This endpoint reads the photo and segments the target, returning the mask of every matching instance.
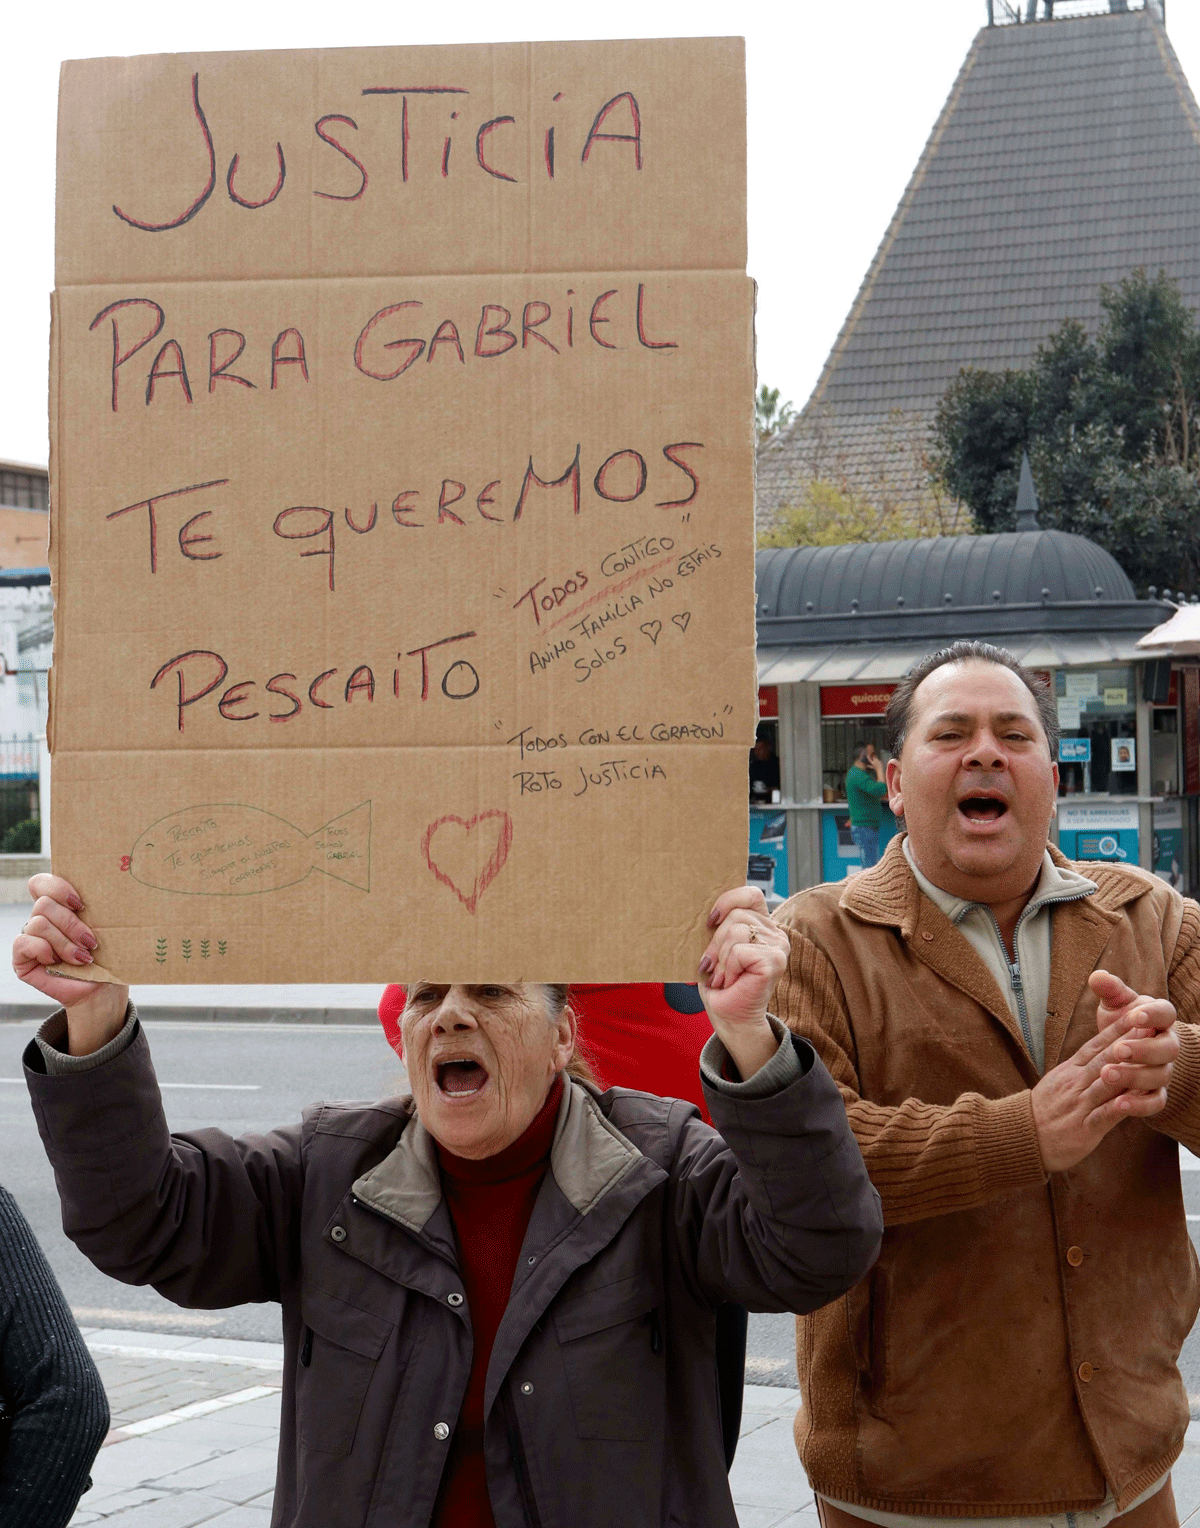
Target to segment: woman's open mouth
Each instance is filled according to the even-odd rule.
[[[434,1065],[435,1082],[440,1093],[447,1098],[466,1098],[479,1093],[488,1081],[488,1073],[480,1063],[473,1059],[464,1057],[439,1061]]]

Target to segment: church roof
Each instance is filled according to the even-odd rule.
[[[1038,344],[1069,317],[1095,332],[1099,318],[1098,289],[1140,267],[1174,276],[1189,307],[1200,308],[1200,112],[1160,20],[1148,9],[980,29],[807,405],[794,425],[759,453],[758,482],[760,522],[795,500],[798,485],[815,475],[848,482],[874,500],[910,494],[923,472],[928,423],[947,384],[965,365],[995,370],[1029,365]]]

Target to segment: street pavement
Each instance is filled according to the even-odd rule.
[[[109,1393],[113,1427],[92,1471],[93,1487],[82,1499],[71,1528],[101,1523],[116,1528],[268,1528],[274,1488],[282,1350],[274,1344],[153,1336],[130,1330],[86,1329],[85,1334]],[[741,1528],[818,1528],[813,1499],[795,1453],[791,1424],[800,1400],[795,1389],[747,1385],[738,1455],[730,1480]],[[1198,1457],[1196,1499],[1200,1504],[1200,1461]]]
[[[110,1399],[114,1429],[93,1470],[94,1489],[83,1497],[74,1524],[109,1523],[125,1528],[267,1527],[273,1490],[282,1347],[279,1308],[266,1303],[224,1311],[181,1311],[150,1289],[121,1285],[94,1269],[63,1236],[53,1179],[36,1133],[19,1059],[41,1016],[51,1012],[0,963],[0,1178],[27,1215],[96,1356]],[[135,990],[140,1011],[156,1014],[147,1029],[172,1130],[215,1126],[235,1134],[292,1122],[316,1099],[376,1098],[404,1090],[404,1069],[384,1041],[375,1016],[379,985],[340,987],[184,987]],[[743,1440],[731,1479],[741,1528],[818,1528],[812,1496],[796,1458],[791,1430],[800,1395],[795,1389],[794,1324],[791,1316],[750,1316]],[[1200,1511],[1200,1422],[1194,1422],[1174,1479],[1181,1521]],[[1200,1417],[1200,1331],[1191,1333],[1179,1361],[1195,1418]],[[1185,1206],[1194,1240],[1200,1226],[1200,1162],[1183,1152]],[[0,906],[0,948],[16,934],[27,910]],[[284,1022],[299,1012],[310,1022]]]
[[[110,1396],[113,1429],[92,1470],[93,1485],[72,1520],[72,1528],[101,1523],[116,1528],[268,1528],[274,1488],[282,1350],[274,1344],[153,1336],[137,1331],[90,1329],[85,1332]],[[730,1478],[740,1528],[820,1528],[814,1501],[795,1451],[791,1426],[801,1400],[797,1389],[747,1384],[739,1447]],[[1200,1522],[1200,1422],[1193,1422],[1172,1476],[1180,1523]]]

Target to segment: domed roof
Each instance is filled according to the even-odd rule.
[[[1116,560],[1096,543],[1074,533],[1041,530],[822,547],[774,548],[757,553],[757,608],[760,619],[928,612],[967,607],[1056,606],[1064,604],[1123,605],[1136,600],[1135,588]]]

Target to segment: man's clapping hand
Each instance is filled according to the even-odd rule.
[[[1138,994],[1110,972],[1098,970],[1088,980],[1100,1003],[1097,1018],[1098,1034],[1069,1058],[1048,1072],[1032,1091],[1033,1112],[1043,1163],[1048,1172],[1065,1171],[1086,1157],[1116,1124],[1127,1118],[1150,1118],[1164,1110],[1172,1067],[1179,1051],[1174,1008],[1168,1001]]]

